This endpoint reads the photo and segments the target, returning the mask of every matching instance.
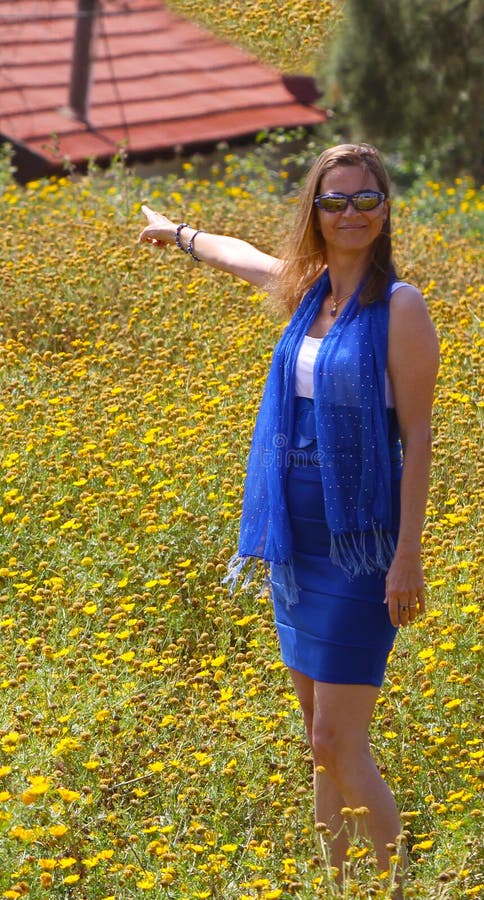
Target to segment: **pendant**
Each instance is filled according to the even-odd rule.
[[[336,317],[337,309],[336,307],[330,310],[330,314],[332,318]]]

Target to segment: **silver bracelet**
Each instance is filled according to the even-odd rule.
[[[188,246],[187,251],[191,256],[194,260],[201,262],[202,260],[194,253],[193,242],[197,235],[204,232],[200,230],[197,230],[192,236],[189,242]]]

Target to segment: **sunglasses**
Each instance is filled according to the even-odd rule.
[[[385,199],[385,195],[383,192],[371,190],[360,190],[350,195],[339,192],[332,192],[316,196],[314,203],[318,208],[328,212],[341,212],[347,209],[348,203],[352,204],[353,208],[359,211],[370,211],[378,207]]]

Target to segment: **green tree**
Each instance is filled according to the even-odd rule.
[[[480,0],[346,0],[340,27],[325,44],[317,78],[323,93],[323,102],[333,110],[332,129],[345,138],[356,140],[370,140],[389,152],[400,149],[441,175],[455,175],[466,171],[480,180],[484,175],[482,151],[483,141],[483,10]]]

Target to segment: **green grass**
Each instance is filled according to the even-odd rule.
[[[16,186],[2,168],[0,435],[0,897],[123,899],[146,895],[180,899],[389,897],[389,889],[354,840],[344,889],[339,891],[321,857],[312,824],[310,760],[295,697],[279,658],[269,601],[256,586],[231,598],[221,582],[235,545],[246,454],[272,347],[281,327],[251,287],[195,264],[171,248],[161,252],[137,244],[143,198],[179,219],[244,237],[273,252],[293,207],[285,173],[261,150],[240,160],[232,154],[199,179],[196,163],[187,163],[183,174],[144,183],[116,164],[105,175]],[[482,410],[482,291],[477,280],[482,197],[468,182],[426,186],[394,203],[400,275],[420,284],[442,340],[442,364],[435,409],[435,460],[425,539],[429,608],[427,617],[399,637],[375,716],[371,744],[402,810],[411,859],[410,897],[463,899],[483,891],[478,856],[482,826],[478,797],[482,750],[478,741],[479,577],[483,561],[478,529],[483,490],[478,420]]]

